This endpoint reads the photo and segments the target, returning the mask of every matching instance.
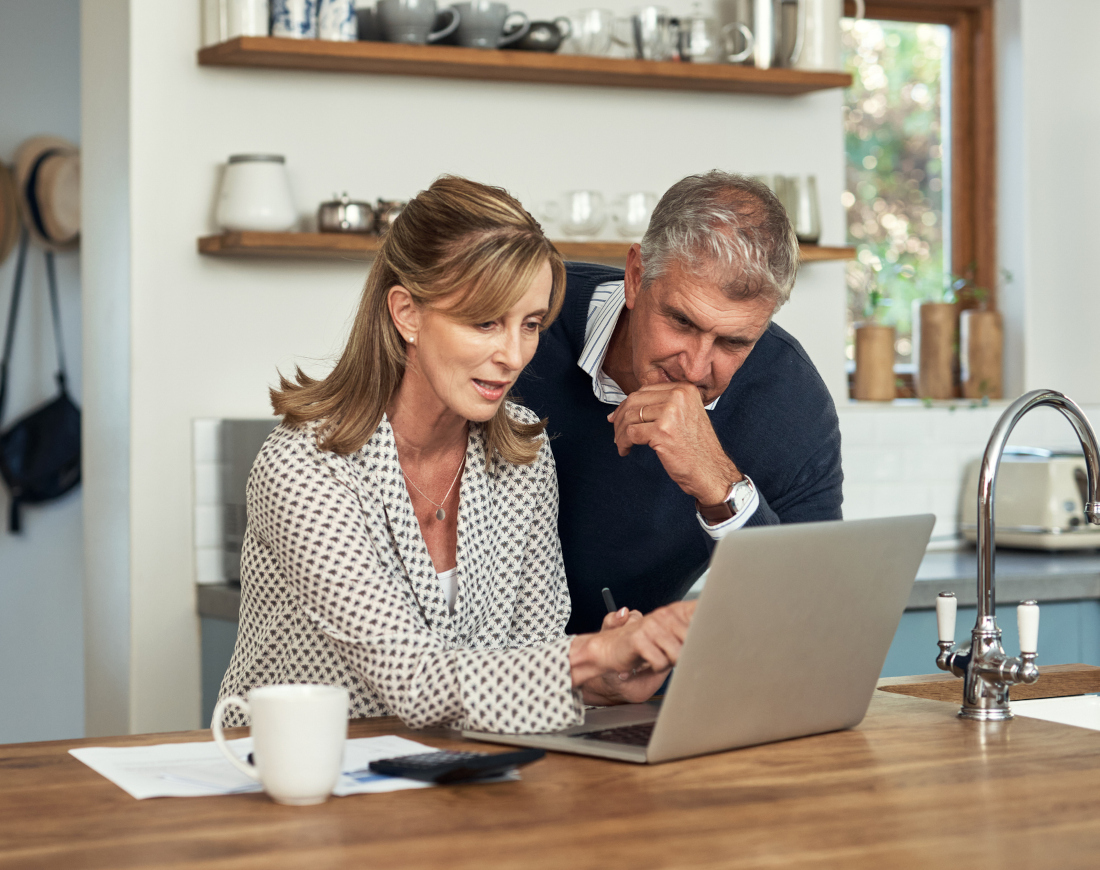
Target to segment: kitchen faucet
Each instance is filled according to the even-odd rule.
[[[1088,490],[1083,512],[1089,522],[1100,525],[1100,455],[1095,434],[1083,412],[1072,400],[1054,390],[1035,390],[1020,397],[1007,408],[992,432],[982,460],[978,493],[977,553],[977,617],[970,644],[953,649],[957,601],[953,593],[941,593],[937,600],[937,617],[940,652],[936,661],[939,668],[965,678],[963,704],[958,715],[962,718],[990,721],[1011,719],[1008,690],[1016,683],[1033,683],[1040,677],[1036,664],[1039,608],[1036,601],[1025,601],[1017,608],[1021,654],[1019,658],[1007,657],[1001,643],[1001,631],[995,620],[994,554],[994,496],[997,471],[1010,433],[1024,415],[1038,406],[1047,405],[1058,409],[1071,423],[1080,441],[1086,461]]]

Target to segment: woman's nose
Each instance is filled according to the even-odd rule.
[[[519,330],[507,330],[503,331],[497,353],[497,358],[500,364],[513,371],[520,370],[523,366],[522,340]]]

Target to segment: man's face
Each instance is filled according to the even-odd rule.
[[[630,327],[633,372],[640,385],[674,382],[690,382],[699,389],[704,404],[708,404],[722,394],[770,322],[775,307],[770,299],[729,300],[716,281],[686,272],[674,263],[645,290],[641,289],[641,259],[634,249],[627,265],[625,286],[627,307],[631,310]]]

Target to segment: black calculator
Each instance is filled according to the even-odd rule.
[[[380,774],[438,783],[468,782],[497,776],[518,767],[543,758],[546,750],[538,749],[525,749],[500,753],[439,751],[398,757],[370,762],[369,769]]]

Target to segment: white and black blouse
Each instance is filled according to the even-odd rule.
[[[406,490],[391,426],[385,418],[367,444],[354,454],[343,456],[317,449],[314,426],[275,428],[252,467],[247,490],[248,525],[242,551],[240,623],[235,651],[221,687],[221,697],[280,682],[344,685],[351,695],[351,717],[396,715],[412,727],[454,724],[480,730],[517,733],[557,730],[583,721],[583,704],[572,689],[568,656],[570,640],[563,632],[571,609],[557,532],[558,493],[553,458],[545,437],[535,462],[526,466],[496,462],[487,470],[481,426],[471,423],[457,522],[458,599],[451,614]],[[526,422],[537,419],[529,410],[509,404],[509,414]],[[226,724],[246,724],[242,713],[230,709]]]

